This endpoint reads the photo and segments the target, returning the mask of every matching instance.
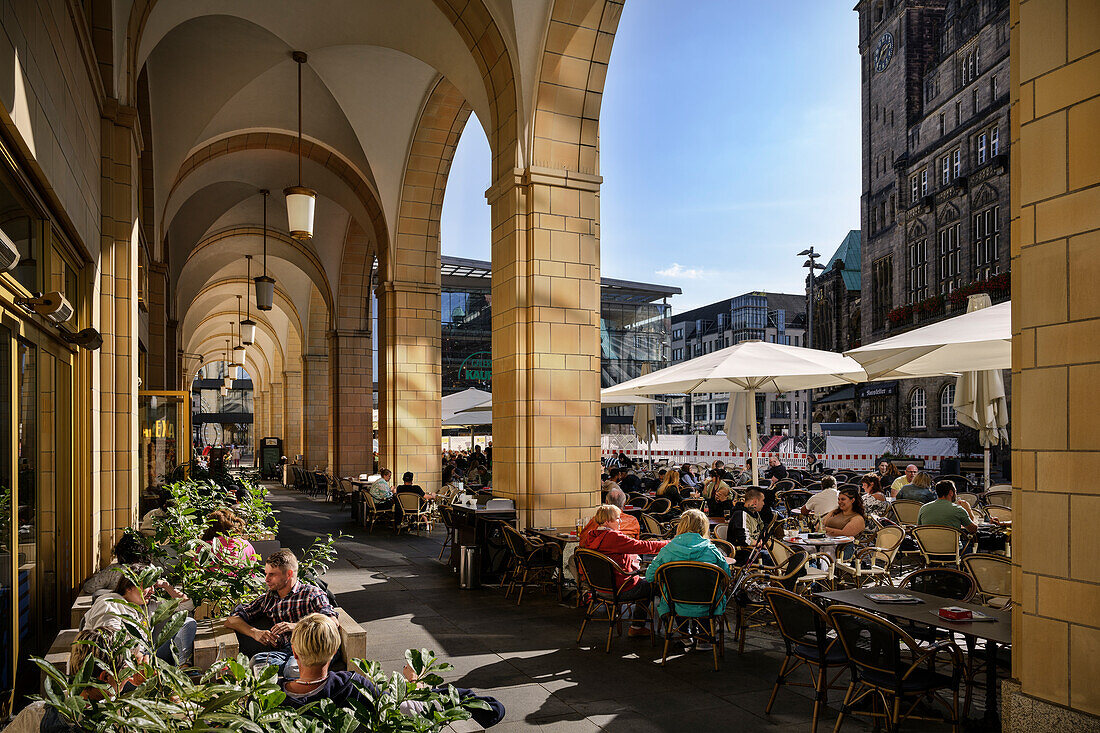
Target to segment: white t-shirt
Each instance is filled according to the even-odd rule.
[[[839,493],[837,489],[833,488],[824,489],[813,495],[804,505],[806,509],[812,512],[819,518],[820,518],[838,508],[838,499]]]

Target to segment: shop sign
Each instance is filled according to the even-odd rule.
[[[898,381],[888,381],[859,385],[857,387],[857,393],[859,397],[864,398],[882,396],[896,395],[898,390]]]
[[[474,353],[464,359],[459,368],[458,375],[459,381],[482,382],[490,382],[492,378],[492,364],[491,353],[487,351],[483,351]]]

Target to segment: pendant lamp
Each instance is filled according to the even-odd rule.
[[[246,318],[240,324],[241,343],[247,346],[251,345],[255,342],[256,322],[252,321],[250,317],[250,301],[247,296],[247,282],[251,280],[250,270],[252,255],[246,255],[247,267],[247,272],[245,301],[246,307]]]
[[[238,331],[238,342],[233,349],[234,358],[233,365],[238,368],[244,364],[246,353],[246,347],[244,346],[240,337],[240,333]],[[240,308],[242,296],[238,295],[237,297],[238,303],[238,324],[240,321]]]
[[[254,279],[258,311],[270,311],[273,307],[273,303],[275,280],[267,275],[266,262],[267,203],[267,198],[270,192],[266,188],[259,191],[263,197],[263,274]]]
[[[307,54],[300,51],[294,51],[291,56],[298,65],[298,184],[284,189],[286,198],[290,235],[297,240],[309,240],[313,235],[313,231],[316,196],[315,190],[302,186],[302,66],[307,60]]]

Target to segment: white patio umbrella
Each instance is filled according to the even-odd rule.
[[[491,393],[473,388],[469,388],[461,392],[453,393],[442,398],[442,418],[444,422],[451,417],[456,414],[470,408],[491,398]]]
[[[1005,302],[948,319],[845,352],[849,356],[861,364],[870,380],[880,380],[938,376],[969,371],[1011,368],[1011,303]]]
[[[966,371],[957,378],[954,405],[959,423],[977,430],[984,450],[984,487],[988,488],[990,484],[990,447],[1008,439],[1007,427],[1009,416],[1002,372],[998,369],[991,370]],[[989,294],[983,294],[969,296],[968,313],[990,308],[991,304]]]
[[[651,444],[656,434],[656,412],[653,406],[649,404],[638,404],[634,407],[633,424],[637,439],[646,443],[647,447],[647,459],[651,453]],[[642,377],[650,374],[650,366],[647,362],[642,365]]]
[[[866,381],[866,374],[857,362],[841,354],[813,349],[749,340],[608,388],[604,392],[610,395],[712,392],[746,392],[750,434],[749,441],[753,460],[754,482],[759,474],[755,396],[757,392],[785,392]]]
[[[654,405],[666,404],[662,401],[642,396],[630,395],[607,396],[601,390],[601,409],[610,407],[621,406]],[[491,411],[492,405],[491,394],[487,399],[455,412],[456,415],[472,412]]]

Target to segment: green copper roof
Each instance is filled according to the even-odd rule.
[[[834,255],[825,262],[826,271],[831,270],[834,262],[839,259],[843,264],[841,273],[846,289],[852,291],[859,291],[861,287],[861,256],[860,249],[861,239],[859,230],[851,230],[842,242]]]

